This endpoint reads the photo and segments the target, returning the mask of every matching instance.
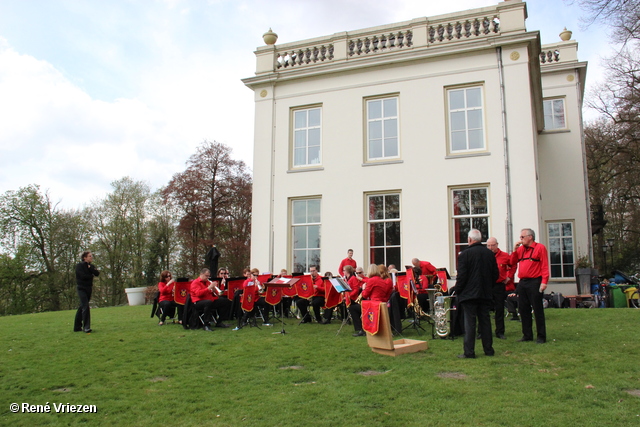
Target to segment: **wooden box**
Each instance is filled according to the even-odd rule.
[[[399,339],[394,341],[390,325],[390,321],[386,303],[381,303],[380,310],[378,334],[373,335],[367,332],[367,342],[373,352],[385,355],[394,356],[426,350],[429,347],[427,341],[423,341],[410,339]]]

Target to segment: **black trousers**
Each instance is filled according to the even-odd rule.
[[[246,313],[243,309],[244,313],[241,319],[238,319],[238,327],[242,327],[248,320],[251,316],[255,316],[258,312],[258,309],[262,314],[264,319],[264,323],[269,323],[269,313],[271,309],[271,305],[266,302],[264,297],[260,297],[254,304],[254,309]]]
[[[391,295],[389,302],[390,302],[389,310],[390,314],[390,323],[392,328],[392,332],[395,332],[399,334],[402,332],[402,320],[404,311],[407,304],[407,300],[401,297],[397,291],[394,291]]]
[[[496,335],[504,335],[505,331],[505,323],[504,308],[505,300],[507,295],[505,289],[505,285],[502,283],[495,283],[493,287],[493,293],[495,316],[495,331]]]
[[[492,346],[493,340],[491,330],[490,310],[492,305],[492,301],[478,300],[467,300],[460,303],[464,314],[464,345],[463,343],[464,354],[468,357],[475,357],[476,325],[476,319],[478,320],[484,353],[487,355],[494,355],[494,350]]]
[[[184,305],[178,304],[173,301],[160,301],[159,304],[159,309],[161,310],[160,321],[164,322],[167,317],[171,318],[175,315],[175,311],[177,308],[178,316],[178,320],[183,321]]]
[[[86,331],[91,329],[90,309],[89,302],[91,298],[92,291],[92,287],[78,286],[77,291],[80,302],[80,304],[75,316],[74,327],[74,331],[79,331],[83,330]]]
[[[362,314],[361,305],[357,303],[352,301],[348,309],[351,316],[355,332],[359,332],[362,331],[362,320],[361,318]]]
[[[531,312],[533,308],[536,324],[537,338],[546,341],[546,330],[545,317],[543,303],[543,294],[539,290],[541,283],[542,277],[530,279],[520,279],[517,289],[518,297],[519,295],[518,304],[522,325],[523,339],[528,340],[533,340],[533,331],[532,326],[533,320]]]
[[[321,315],[321,309],[325,304],[325,298],[321,296],[313,296],[310,301],[305,298],[299,298],[296,302],[297,306],[300,311],[303,321],[309,321],[311,320],[310,316],[308,312],[308,306],[311,305],[313,309],[317,323],[321,323],[323,319]],[[324,313],[324,319],[330,320],[334,309],[326,309]]]

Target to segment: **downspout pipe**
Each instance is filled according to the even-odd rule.
[[[498,69],[500,92],[502,125],[503,147],[504,162],[505,184],[506,211],[505,228],[506,243],[504,248],[513,248],[513,241],[512,205],[510,174],[509,151],[509,142],[507,128],[506,101],[505,97],[504,74],[502,55],[502,47],[498,46],[496,50]]]

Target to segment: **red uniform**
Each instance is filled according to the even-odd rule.
[[[390,299],[391,294],[393,290],[393,286],[388,281],[384,280],[377,276],[373,276],[367,280],[365,288],[362,293],[363,299],[369,299],[373,301],[386,302]]]
[[[158,302],[167,301],[174,301],[173,291],[174,289],[174,283],[171,283],[171,285],[169,285],[165,282],[162,281],[158,283],[158,289],[160,293]]]
[[[315,285],[314,289],[314,293],[313,296],[320,296],[324,298],[325,296],[325,290],[324,281],[322,277],[318,275],[315,279],[311,276],[312,287],[313,286]]]
[[[511,259],[511,255],[498,249],[497,252],[494,253],[496,261],[498,265],[499,275],[498,279],[496,283],[504,283],[507,278],[510,279],[506,286],[506,291],[511,291],[515,290],[515,286],[513,280],[515,269],[516,268],[512,268]]]
[[[362,286],[362,282],[354,275],[352,275],[348,280],[347,282],[349,286],[350,286],[352,290],[349,294],[349,297],[351,301],[355,301],[360,294]]]
[[[340,276],[344,276],[344,267],[348,265],[351,265],[355,271],[357,264],[355,260],[353,259],[346,258],[341,261],[341,262],[339,266],[339,270],[338,271]]]
[[[537,242],[533,241],[529,247],[522,245],[517,248],[511,255],[511,265],[515,268],[517,264],[518,276],[521,279],[530,279],[542,277],[542,284],[547,284],[549,279],[549,270],[547,250],[545,246]]]
[[[214,301],[218,299],[208,287],[210,283],[209,280],[203,281],[199,278],[192,281],[190,289],[190,293],[192,302],[197,302],[201,300],[207,300]]]
[[[420,267],[422,276],[423,275],[435,275],[436,273],[436,269],[430,262],[424,261],[420,261]]]

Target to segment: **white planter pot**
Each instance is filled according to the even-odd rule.
[[[124,288],[127,295],[128,301],[130,306],[144,305],[145,301],[145,297],[146,287],[137,287],[135,288]]]

